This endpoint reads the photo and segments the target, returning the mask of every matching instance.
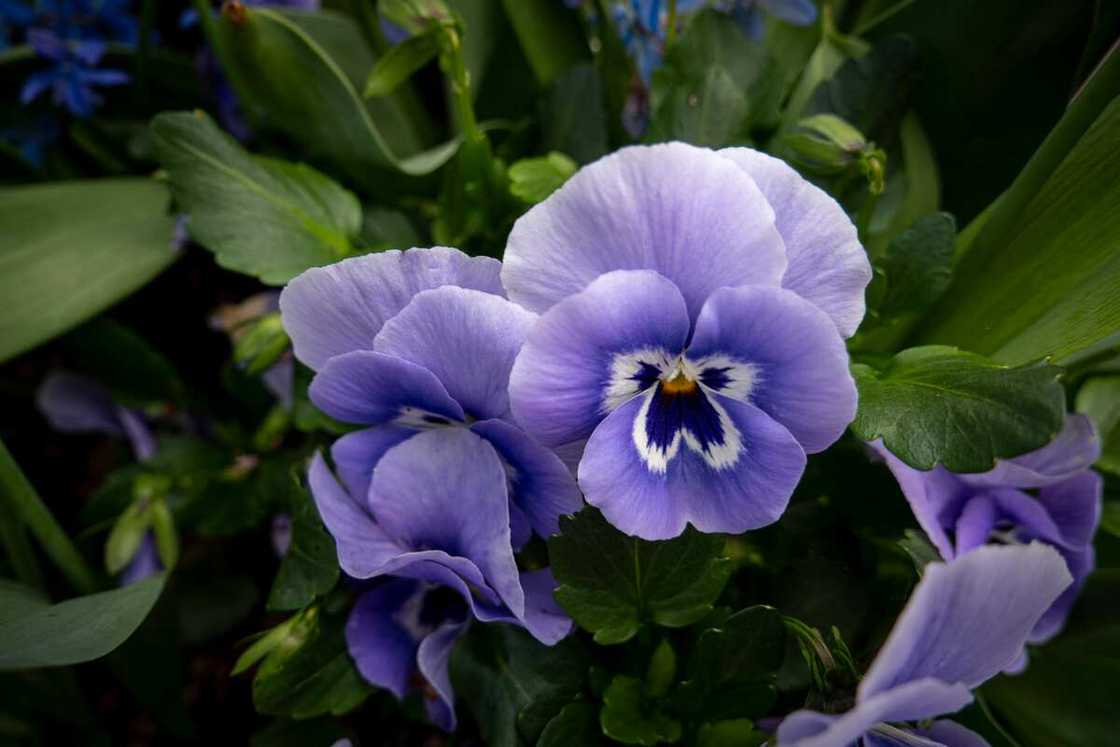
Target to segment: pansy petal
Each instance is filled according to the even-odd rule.
[[[657,377],[656,363],[681,353],[688,337],[690,325],[684,299],[672,283],[651,270],[609,272],[593,281],[586,289],[560,302],[545,313],[534,326],[516,360],[510,378],[510,398],[515,420],[548,447],[586,439],[606,414],[650,384],[639,380],[643,365],[650,367],[652,376]]]
[[[383,583],[360,595],[351,610],[345,629],[347,648],[359,672],[368,682],[391,691],[398,698],[403,698],[409,689],[416,666],[417,641],[393,617],[408,600],[420,591],[420,585],[414,581],[405,579],[388,579]]]
[[[455,285],[503,295],[499,279],[500,263],[492,258],[471,258],[454,248],[435,247],[388,251],[346,259],[328,266],[309,269],[289,282],[280,296],[280,310],[297,359],[316,371],[332,356],[356,350],[370,349],[374,338],[387,320],[403,309],[417,292],[446,285]]]
[[[989,743],[981,736],[975,732],[951,720],[940,719],[933,722],[927,727],[923,729],[916,729],[915,733],[933,740],[947,747],[990,747]]]
[[[997,524],[1009,524],[1014,535],[1043,541],[1049,544],[1066,546],[1060,530],[1041,502],[1033,497],[1013,488],[998,488],[974,495],[966,502],[956,525],[956,550],[959,555],[986,543],[993,530],[997,529]]]
[[[555,601],[554,592],[559,585],[549,568],[521,573],[520,578],[525,595],[524,626],[538,640],[547,645],[553,645],[568,635],[574,626],[572,620]]]
[[[1073,583],[1064,590],[1038,621],[1031,632],[1028,640],[1033,644],[1045,643],[1060,632],[1089,575],[1095,569],[1095,549],[1090,545],[1078,551],[1066,551],[1062,553],[1069,571],[1073,577]]]
[[[756,283],[778,285],[786,266],[785,249],[774,223],[774,212],[753,180],[739,167],[712,151],[680,143],[626,147],[581,169],[558,190],[526,213],[513,226],[505,252],[501,278],[512,300],[539,313],[580,290],[601,274],[620,269],[649,269],[659,273],[678,286],[693,319],[710,293],[719,287]]]
[[[789,429],[809,454],[822,451],[836,441],[855,417],[857,394],[849,369],[849,359],[845,345],[828,317],[816,307],[788,290],[758,286],[721,289],[712,294],[700,314],[688,353],[689,359],[701,370],[705,359],[720,361],[726,359],[745,364],[752,374],[747,400]],[[742,398],[742,391],[730,396]]]
[[[783,720],[777,731],[777,747],[845,747],[852,744],[878,724],[893,721],[915,721],[957,711],[972,701],[972,696],[967,687],[961,684],[951,684],[930,678],[903,683],[867,698],[859,699],[855,707],[840,716],[828,716],[810,711],[798,711]]]
[[[786,429],[754,406],[717,396],[716,403],[722,411],[720,427],[724,434],[720,447],[732,447],[717,454],[699,453],[682,438],[671,454],[646,455],[636,437],[656,392],[652,391],[621,406],[601,423],[589,440],[579,467],[579,483],[588,502],[600,508],[608,521],[623,532],[651,540],[678,537],[689,521],[700,531],[738,533],[773,523],[782,515],[807,461],[803,449]],[[656,469],[658,460],[667,457],[663,469]]]
[[[524,598],[511,545],[506,473],[494,448],[480,437],[463,428],[440,428],[420,433],[388,451],[375,468],[369,496],[372,513],[386,533],[415,550],[438,549],[473,562],[481,571],[486,582],[516,616],[524,611]]]
[[[846,338],[854,334],[865,314],[864,292],[872,277],[871,267],[865,251],[858,239],[857,230],[842,207],[828,194],[805,179],[783,161],[752,149],[742,147],[722,149],[718,153],[734,162],[752,177],[775,211],[777,228],[785,244],[788,263],[781,285],[816,305],[829,316],[842,336]]]
[[[509,412],[508,386],[510,369],[536,316],[503,298],[479,291],[447,286],[417,294],[405,308],[383,326],[374,341],[375,351],[416,363],[430,370],[468,414],[477,419],[507,417]]]
[[[441,729],[450,732],[456,728],[456,718],[454,708],[454,693],[449,673],[449,659],[455,643],[467,629],[467,622],[446,622],[422,640],[419,647],[417,662],[420,671],[435,693],[425,693],[425,707],[430,720]]]
[[[582,498],[573,476],[556,454],[541,445],[517,427],[500,420],[488,420],[472,423],[471,430],[490,442],[507,466],[511,501],[524,515],[532,529],[543,539],[559,532],[559,516],[576,513],[583,505]]]
[[[339,479],[354,498],[363,502],[368,494],[374,467],[386,451],[407,439],[416,433],[414,429],[392,425],[382,425],[346,434],[337,439],[331,447],[331,454]]]
[[[1102,507],[1103,481],[1099,474],[1091,470],[1085,470],[1079,474],[1055,484],[1044,487],[1038,492],[1038,499],[1054,522],[1066,543],[1072,546],[1087,546],[1091,543],[1100,522]]]
[[[960,556],[948,564],[930,563],[892,631],[860,685],[856,700],[862,700],[925,676],[975,688],[1010,664],[1017,656],[1035,623],[1072,580],[1065,562],[1053,547],[1033,542],[1027,546],[985,546]]]
[[[321,517],[335,541],[340,564],[343,571],[355,578],[368,578],[377,574],[384,565],[404,551],[378,527],[364,506],[348,493],[331,472],[321,454],[316,453],[312,460],[308,475],[309,485]]]
[[[318,408],[331,417],[350,423],[379,424],[397,420],[410,421],[434,416],[433,424],[448,424],[449,420],[463,420],[463,411],[432,372],[411,362],[371,351],[354,351],[331,358],[314,378],[309,388],[309,397]]]
[[[969,485],[978,486],[1009,486],[1021,488],[1038,488],[1060,482],[1090,468],[1100,456],[1101,443],[1091,420],[1085,416],[1072,414],[1067,416],[1062,430],[1050,443],[1037,450],[1016,458],[999,461],[994,469],[986,473],[961,475],[961,479]]]
[[[96,382],[79,375],[57,372],[49,375],[38,390],[36,397],[37,406],[54,429],[64,432],[97,432],[118,436],[125,435],[117,407],[106,389]]]

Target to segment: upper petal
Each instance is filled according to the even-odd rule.
[[[1072,579],[1064,561],[1053,547],[1039,543],[1024,546],[985,546],[958,557],[948,564],[930,563],[889,636],[860,685],[857,700],[862,701],[908,682],[932,676],[946,683],[961,683],[972,689],[1007,667],[1017,656],[1034,625]]]
[[[749,148],[720,149],[719,154],[733,161],[752,177],[774,210],[777,228],[785,244],[788,264],[780,285],[804,297],[827,313],[843,337],[850,337],[857,329],[865,314],[864,292],[872,277],[872,270],[866,253],[859,241],[856,228],[843,209],[831,196],[802,177],[783,161]]]
[[[1038,494],[1038,499],[1056,525],[1064,541],[1071,546],[1087,546],[1091,544],[1100,522],[1102,507],[1103,481],[1099,474],[1091,470],[1086,470],[1065,480],[1042,488]]]
[[[515,362],[510,379],[510,397],[514,417],[520,425],[549,447],[585,439],[610,410],[645,387],[635,378],[645,356],[648,364],[680,353],[688,337],[690,325],[684,300],[673,283],[651,270],[609,272],[597,278],[585,289],[560,302],[543,314],[531,331]]]
[[[551,196],[528,211],[514,224],[505,253],[501,279],[512,300],[539,313],[582,289],[601,274],[620,269],[645,269],[657,271],[678,286],[693,319],[710,293],[718,287],[756,283],[778,285],[786,266],[785,249],[774,223],[774,212],[753,180],[736,165],[712,151],[680,143],[626,147],[581,169]]]
[[[810,454],[822,451],[838,439],[855,416],[857,397],[856,387],[849,371],[849,358],[844,344],[828,317],[816,307],[786,289],[757,286],[718,289],[706,302],[700,314],[688,353],[689,359],[700,367],[704,359],[713,359],[708,365],[718,368],[721,359],[745,364],[751,372],[751,380],[746,399],[786,427]]]
[[[1051,442],[1036,451],[1008,460],[999,460],[995,468],[986,473],[961,475],[961,479],[968,484],[976,486],[1003,486],[1023,488],[1033,488],[1042,487],[1060,482],[1090,468],[1100,456],[1100,440],[1090,419],[1083,415],[1071,414],[1066,417],[1062,430]]]
[[[414,429],[388,424],[369,428],[343,435],[335,441],[331,448],[331,455],[339,478],[351,496],[364,504],[369,492],[369,486],[375,466],[382,456],[390,449],[416,433]]]
[[[281,294],[280,303],[284,326],[292,340],[295,357],[316,371],[331,357],[355,350],[369,349],[383,324],[403,308],[419,291],[452,284],[504,296],[499,279],[500,262],[491,258],[469,257],[456,249],[435,247],[388,251],[346,259],[328,266],[309,269],[289,282]]]
[[[409,304],[382,327],[373,344],[376,351],[418,364],[431,371],[468,415],[479,419],[507,417],[509,412],[508,381],[513,363],[536,316],[504,298],[474,290],[447,286],[417,294]]]

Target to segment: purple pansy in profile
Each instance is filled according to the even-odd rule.
[[[1074,582],[1040,618],[1027,640],[1032,644],[1046,641],[1060,631],[1084,581],[1094,567],[1093,538],[1101,517],[1102,480],[1091,468],[1100,454],[1100,443],[1092,423],[1083,415],[1069,415],[1060,434],[1046,446],[1020,457],[999,462],[992,471],[976,474],[955,474],[940,466],[925,472],[909,467],[877,442],[871,444],[895,476],[918,521],[943,558],[949,560],[991,543],[1016,544],[1038,541],[1053,545],[1065,560]],[[1016,662],[1013,672],[1026,664],[1025,656]]]
[[[1061,556],[1050,546],[1036,543],[1012,547],[986,546],[948,563],[930,563],[884,645],[858,687],[853,709],[835,716],[802,709],[788,716],[777,729],[777,747],[829,747],[909,745],[916,747],[980,747],[987,744],[982,737],[951,721],[940,720],[914,727],[908,725],[955,712],[972,702],[971,690],[1005,669],[1016,657],[1040,617],[1072,580]]]
[[[584,494],[619,530],[651,540],[674,537],[690,523],[707,532],[739,532],[773,523],[782,513],[811,453],[825,449],[839,437],[855,414],[856,396],[843,339],[854,333],[864,315],[864,291],[872,273],[851,221],[838,204],[779,160],[745,148],[716,151],[674,143],[626,148],[579,171],[563,187],[518,220],[510,235],[501,277],[511,300],[541,315],[517,358],[510,380],[510,399],[515,420],[544,445],[560,449],[587,440],[577,472]]]

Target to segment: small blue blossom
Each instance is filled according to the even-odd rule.
[[[33,74],[26,81],[21,91],[20,99],[25,105],[50,89],[54,103],[65,106],[76,117],[89,117],[103,99],[93,91],[94,87],[120,86],[128,82],[129,77],[124,71],[95,68],[107,48],[103,42],[90,40],[66,42],[53,32],[39,29],[32,29],[28,34],[28,41],[41,57],[54,63],[50,68]]]

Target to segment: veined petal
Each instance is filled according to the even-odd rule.
[[[339,478],[351,496],[364,504],[367,498],[374,468],[382,456],[390,449],[417,433],[415,429],[393,425],[381,425],[343,435],[335,441],[331,448],[331,455]]]
[[[383,326],[374,341],[375,351],[410,361],[431,371],[467,414],[476,419],[509,417],[509,375],[514,361],[536,316],[513,303],[492,294],[456,287],[446,286],[417,294],[409,304]]]
[[[651,270],[609,272],[594,281],[586,288],[548,310],[531,330],[510,375],[510,395],[513,414],[518,423],[547,446],[557,446],[584,439],[610,411],[653,384],[664,367],[679,356],[688,337],[690,325],[683,296],[671,282]]]
[[[453,421],[462,421],[464,416],[462,409],[432,372],[421,365],[372,351],[352,351],[331,358],[314,378],[309,388],[309,397],[318,408],[332,417],[349,423],[378,424],[395,422],[419,428],[426,422],[432,425],[445,425]]]
[[[383,324],[401,310],[420,291],[447,285],[454,285],[504,296],[499,279],[500,263],[492,258],[472,258],[453,248],[434,247],[387,251],[346,259],[328,266],[309,269],[289,282],[280,296],[280,309],[297,358],[312,369],[318,370],[333,356],[356,350],[370,349]]]
[[[710,293],[720,287],[752,283],[778,285],[786,266],[785,249],[774,223],[774,212],[753,180],[739,167],[710,150],[679,143],[626,147],[581,169],[556,192],[522,216],[513,226],[504,257],[502,280],[512,300],[539,313],[584,288],[598,276],[614,270],[643,269],[657,271],[677,286],[693,319]]]
[[[1038,494],[1038,500],[1045,508],[1057,527],[1065,543],[1074,547],[1083,547],[1091,544],[1100,522],[1102,508],[1103,480],[1097,472],[1088,469],[1063,481],[1043,487]]]
[[[414,596],[422,592],[420,584],[408,579],[389,579],[375,588],[361,594],[355,603],[348,618],[345,630],[348,651],[359,671],[366,680],[380,687],[390,690],[398,698],[403,698],[410,688],[410,682],[416,669],[416,656],[418,641],[394,619],[400,608]]]

